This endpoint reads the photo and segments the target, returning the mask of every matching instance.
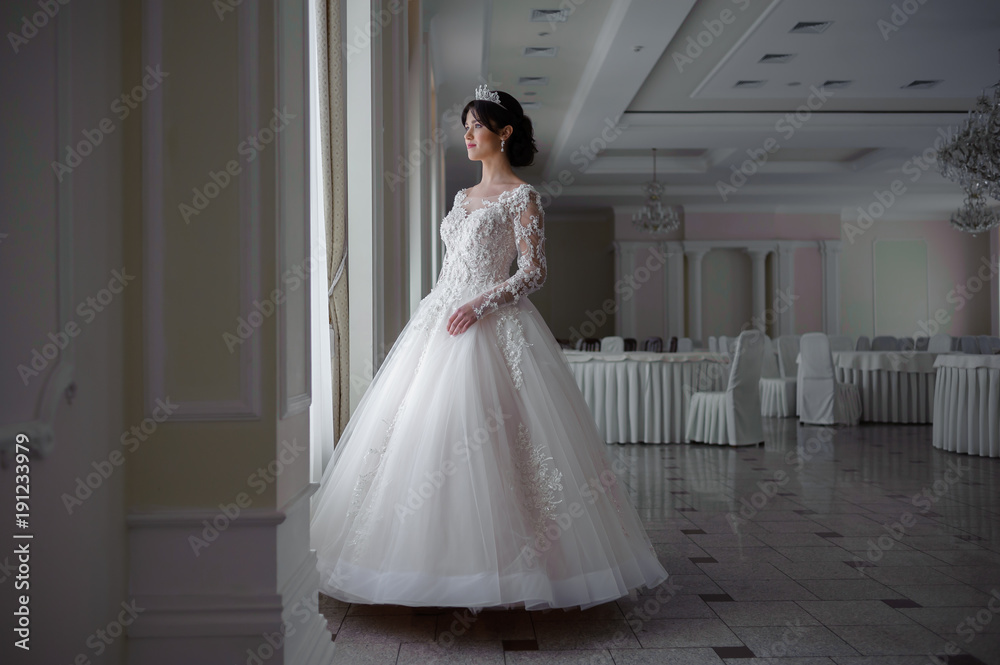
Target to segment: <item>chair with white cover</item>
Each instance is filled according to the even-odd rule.
[[[992,346],[992,341],[990,336],[984,335],[979,335],[977,339],[980,354],[989,355],[993,353]]]
[[[795,379],[797,376],[797,359],[799,352],[799,335],[786,335],[778,338],[777,341],[779,365],[780,375],[784,378],[790,378]]]
[[[859,336],[856,344],[855,351],[871,351],[871,339],[867,336]]]
[[[802,336],[800,343],[800,356],[797,380],[798,384],[797,401],[798,416],[801,423],[821,425],[855,425],[859,422],[862,411],[860,393],[856,384],[837,382],[829,342],[824,333],[807,333]]]
[[[728,387],[725,392],[699,392],[692,395],[687,416],[686,439],[695,442],[735,446],[760,444],[764,442],[759,388],[764,347],[764,335],[757,329],[742,332],[738,337],[731,365]]]
[[[876,336],[872,342],[872,351],[899,351],[899,342],[897,338],[893,336]]]
[[[968,354],[979,354],[979,346],[976,337],[972,336],[962,336],[960,339],[960,352]]]
[[[692,339],[686,337],[678,338],[677,352],[682,353],[690,353],[694,351],[694,345]]]
[[[728,337],[724,335],[720,335],[718,338],[719,353],[730,355]]]
[[[719,349],[717,337],[713,336],[709,336],[708,340],[708,344],[709,352],[714,353],[718,353]]]
[[[920,335],[915,338],[915,351],[927,351],[929,346],[929,340],[930,338],[925,335]]]
[[[777,417],[781,418],[792,417],[796,415],[796,378],[781,378],[776,348],[770,338],[765,337],[760,384],[761,408],[761,415],[765,417]]]
[[[850,336],[844,335],[836,335],[834,336],[829,336],[829,340],[831,351],[851,351],[855,350],[855,345]]]
[[[600,348],[602,353],[624,353],[624,338],[620,336],[606,336],[601,339]]]
[[[931,337],[928,344],[928,351],[936,353],[949,353],[952,349],[953,343],[950,335],[942,333],[938,333]]]

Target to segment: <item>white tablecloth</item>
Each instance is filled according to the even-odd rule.
[[[940,354],[921,351],[845,351],[832,353],[837,380],[846,383],[852,383],[858,386],[862,403],[862,421],[902,423],[931,423],[933,413],[935,382],[934,361]]]
[[[723,390],[728,379],[729,358],[722,354],[698,352],[688,353],[663,353],[641,352],[607,353],[564,350],[565,359],[607,443],[685,443],[686,419],[691,393]]]
[[[932,441],[934,447],[956,452],[991,457],[1000,457],[1000,355],[978,355],[950,354],[943,355],[936,360],[937,377],[935,393]]]

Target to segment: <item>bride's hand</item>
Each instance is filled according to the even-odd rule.
[[[477,321],[473,302],[469,302],[459,307],[451,316],[448,321],[447,328],[449,334],[455,335],[463,333]]]

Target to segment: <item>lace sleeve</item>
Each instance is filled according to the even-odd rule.
[[[478,321],[486,314],[506,305],[516,303],[521,296],[525,296],[541,288],[546,280],[547,270],[545,252],[544,213],[539,192],[529,188],[526,196],[518,197],[511,207],[511,216],[514,221],[514,231],[519,253],[517,261],[518,269],[510,278],[475,299],[473,308]]]

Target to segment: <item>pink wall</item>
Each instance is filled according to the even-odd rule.
[[[840,239],[840,219],[838,215],[820,214],[803,215],[762,213],[691,213],[687,215],[684,231],[686,240],[723,240],[728,239],[751,240],[819,240]]]
[[[822,272],[822,258],[818,248],[800,248],[795,252],[794,263],[794,292],[798,297],[794,304],[795,329],[798,334],[809,332],[824,332],[822,325],[822,299],[823,295]]]
[[[845,226],[837,214],[800,214],[689,212],[681,229],[662,238],[669,241],[730,240],[839,240],[843,242],[840,264],[840,330],[835,332],[852,335],[872,335],[874,304],[872,242],[877,239],[925,238],[928,243],[928,304],[931,315],[943,308],[949,320],[943,331],[953,335],[986,334],[1000,329],[1000,276],[992,275],[971,298],[962,298],[961,309],[956,303],[956,290],[974,280],[983,260],[1000,254],[1000,234],[982,234],[975,238],[951,228],[947,221],[908,221],[880,220],[860,234],[844,232]],[[795,262],[795,327],[798,332],[822,330],[822,264],[819,249],[805,248],[796,251]],[[635,231],[628,215],[617,213],[615,221],[615,238],[624,240],[651,239],[648,235]],[[643,306],[658,310],[659,303],[644,301]],[[656,310],[644,313],[654,319],[662,316]],[[650,289],[647,295],[654,298],[663,296]],[[719,306],[719,302],[707,302],[704,306]]]

